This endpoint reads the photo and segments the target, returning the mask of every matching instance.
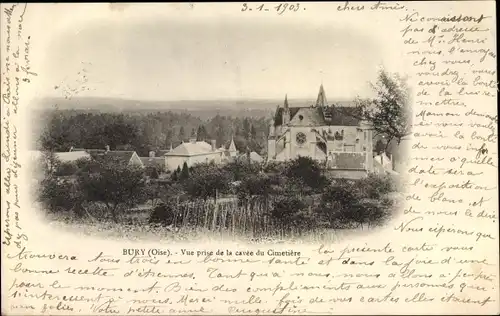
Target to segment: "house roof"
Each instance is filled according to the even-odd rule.
[[[167,153],[171,151],[169,150],[158,150],[156,153],[157,156],[163,156]]]
[[[97,149],[92,149],[87,151],[93,159],[105,157],[109,157],[118,161],[121,162],[128,164],[135,153],[135,151],[109,151]]]
[[[259,163],[263,161],[264,160],[257,152],[253,151],[249,153],[250,157],[250,160],[254,162],[259,162]],[[236,158],[240,161],[246,161],[247,158],[248,160],[248,154],[244,153],[245,154],[241,154]]]
[[[206,154],[213,153],[211,145],[204,141],[198,141],[194,142],[189,142],[183,143],[178,146],[171,151],[165,154],[167,156],[171,155],[176,156],[190,156]],[[220,152],[220,150],[216,149],[216,152]]]
[[[152,167],[163,166],[165,163],[165,158],[163,157],[140,157],[141,162],[142,162],[145,167]]]
[[[62,162],[70,162],[78,160],[78,159],[91,158],[90,154],[84,151],[72,151],[70,152],[59,152],[55,153],[56,158]]]
[[[264,160],[259,154],[254,151],[250,153],[250,159],[253,161],[258,162],[262,162]]]

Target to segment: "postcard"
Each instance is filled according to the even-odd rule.
[[[384,1],[361,2],[124,3],[6,3],[1,5],[1,147],[2,315],[250,315],[499,314],[499,281],[498,174],[496,14],[494,1]]]

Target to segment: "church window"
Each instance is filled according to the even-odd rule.
[[[296,142],[300,145],[302,145],[306,142],[307,138],[305,134],[301,132],[297,133],[296,138]]]
[[[299,115],[299,119],[301,122],[304,118],[304,116],[303,115]]]

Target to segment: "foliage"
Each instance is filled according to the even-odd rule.
[[[74,162],[61,162],[57,167],[55,174],[57,176],[69,176],[73,175],[79,170],[78,165]]]
[[[268,175],[261,173],[256,174],[250,174],[243,178],[241,182],[237,188],[237,196],[241,199],[256,195],[265,196],[270,195],[271,189],[272,179]]]
[[[253,175],[260,172],[261,167],[259,163],[253,162],[249,162],[245,159],[237,159],[226,164],[223,168],[229,172],[232,176],[233,181],[239,181],[244,179],[251,175]]]
[[[228,192],[232,178],[231,174],[224,169],[220,168],[213,164],[198,164],[193,167],[192,172],[184,185],[186,191],[190,196],[204,199],[205,200],[209,198],[216,198],[218,194]]]
[[[182,218],[181,214],[174,211],[172,204],[161,203],[161,204],[155,207],[149,218],[149,224],[159,224],[163,226],[169,226],[174,224],[175,220],[179,220]]]
[[[158,179],[162,168],[159,166],[147,166],[145,169],[145,173],[149,178],[154,179]]]
[[[183,181],[188,179],[189,177],[189,169],[186,162],[184,162],[181,172],[179,176],[179,179]]]
[[[81,202],[81,196],[79,191],[74,189],[74,184],[68,180],[62,180],[55,176],[47,176],[40,183],[38,195],[38,199],[46,208],[48,210],[52,212],[59,212],[61,211],[66,212],[74,208],[77,204]]]
[[[375,98],[362,100],[358,98],[357,103],[357,108],[361,114],[359,118],[363,119],[371,123],[376,133],[387,137],[387,144],[393,139],[397,139],[398,145],[403,138],[411,133],[411,114],[409,102],[409,89],[405,80],[396,74],[390,74],[382,69],[379,72],[377,83],[372,86],[377,95]]]
[[[392,211],[392,204],[391,200],[387,198],[387,194],[394,191],[395,187],[392,180],[389,176],[373,174],[364,179],[358,180],[353,180],[337,179],[328,186],[322,196],[321,206],[315,210],[321,218],[333,228],[337,225],[343,225],[356,224],[361,226],[365,224],[376,225],[380,224],[389,217]]]
[[[385,196],[391,192],[395,192],[397,188],[394,180],[391,175],[387,174],[375,174],[373,173],[368,175],[366,178],[360,179],[357,185],[357,189],[361,194],[364,197],[371,199],[380,199]]]
[[[374,152],[378,155],[386,151],[386,145],[383,140],[379,139],[378,139],[376,143],[375,142]]]
[[[323,174],[323,170],[320,166],[318,162],[309,157],[299,157],[295,159],[288,162],[286,167],[284,171],[284,175],[289,178],[299,181],[313,189],[320,189],[324,187],[328,182],[327,177]]]
[[[110,145],[111,149],[130,150],[136,151],[140,157],[146,157],[151,150],[165,149],[179,145],[186,137],[187,131],[196,130],[198,140],[216,139],[218,146],[227,145],[233,136],[237,147],[261,153],[266,146],[267,119],[263,117],[256,118],[252,117],[243,118],[211,114],[206,121],[187,113],[176,113],[172,111],[153,112],[139,111],[118,113],[82,113],[71,110],[44,110],[35,116],[38,121],[33,124],[42,126],[42,130],[33,130],[39,149],[50,150],[58,152],[68,151],[72,146],[89,149],[104,149],[104,145]],[[238,132],[235,127],[243,126],[243,121],[247,121],[249,130]]]
[[[279,196],[275,202],[270,215],[280,224],[286,228],[311,229],[316,222],[314,213],[312,213],[304,202],[300,197],[293,195],[285,195],[283,196]]]
[[[118,216],[117,212],[120,206],[127,206],[131,207],[145,201],[147,197],[145,190],[145,186],[144,171],[139,168],[126,166],[120,162],[109,159],[97,161],[99,169],[92,172],[79,173],[77,179],[79,187],[83,194],[86,201],[104,203],[111,214],[112,218],[116,221]]]

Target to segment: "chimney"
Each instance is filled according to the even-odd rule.
[[[216,151],[216,140],[211,140],[211,143],[212,151]]]
[[[105,146],[106,152],[109,152],[110,150],[110,146],[108,145]]]
[[[196,138],[191,138],[189,139],[190,143],[195,144],[196,142]]]
[[[156,157],[155,156],[155,152],[154,151],[150,151],[149,153],[149,157],[152,158]]]

